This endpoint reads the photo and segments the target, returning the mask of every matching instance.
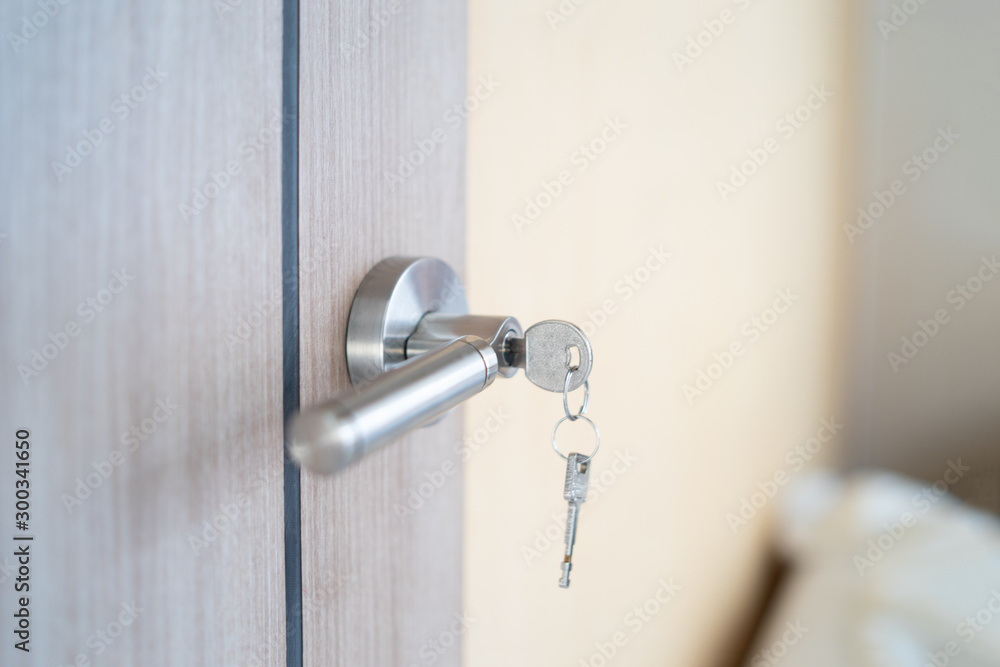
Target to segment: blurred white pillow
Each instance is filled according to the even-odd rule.
[[[778,546],[793,568],[769,617],[749,665],[753,667],[780,665],[787,667],[1000,667],[1000,520],[957,502],[947,491],[970,470],[957,459],[949,462],[940,480],[931,486],[888,473],[860,472],[845,479],[829,473],[812,473],[788,488],[779,509]]]

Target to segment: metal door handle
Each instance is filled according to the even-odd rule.
[[[466,336],[423,354],[381,375],[361,390],[349,390],[299,415],[290,426],[290,453],[301,465],[318,472],[334,472],[409,431],[434,420],[463,401],[480,392],[492,383],[498,371],[498,358],[492,347],[480,337]]]
[[[496,376],[511,377],[526,364],[522,328],[516,318],[468,315],[463,285],[453,270],[440,260],[428,258],[389,258],[376,265],[363,280],[354,298],[348,320],[346,347],[348,371],[353,387],[292,417],[288,427],[290,457],[301,465],[316,472],[333,473],[414,428],[431,423],[452,408],[491,385]],[[551,391],[562,391],[566,369],[556,364],[557,377],[545,376],[547,356],[568,355],[569,347],[576,348],[581,361],[570,389],[585,383],[592,362],[589,342],[581,331],[569,323],[554,323],[569,330],[571,345],[560,349],[559,340],[539,329],[540,364],[528,367],[528,379]],[[540,368],[538,377],[533,377],[530,368]]]

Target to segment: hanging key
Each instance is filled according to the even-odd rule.
[[[525,376],[536,385],[550,392],[563,392],[568,368],[575,366],[568,390],[572,391],[583,385],[589,376],[594,358],[590,342],[582,330],[568,322],[557,320],[548,320],[536,324],[525,331],[523,339],[515,339],[511,342],[512,364],[525,369]]]
[[[568,588],[570,581],[570,572],[572,568],[572,554],[575,541],[578,516],[581,504],[585,502],[588,490],[590,458],[577,453],[571,453],[567,458],[567,465],[564,492],[564,498],[569,502],[565,535],[565,555],[562,564],[562,574],[559,584],[561,588]]]

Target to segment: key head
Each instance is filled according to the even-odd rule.
[[[564,492],[564,498],[571,503],[581,503],[585,502],[589,486],[589,470],[590,462],[583,454],[571,453],[567,458],[567,465]]]
[[[572,361],[580,367],[574,372],[569,387],[570,391],[582,386],[589,376],[593,360],[593,355],[590,341],[579,328],[568,322],[557,320],[548,320],[533,325],[524,333],[525,374],[528,379],[539,387],[552,392],[563,392],[567,372]]]

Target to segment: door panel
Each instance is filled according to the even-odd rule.
[[[344,355],[346,322],[353,294],[366,272],[379,260],[390,255],[433,255],[463,270],[465,195],[465,127],[449,109],[465,99],[466,13],[464,2],[331,3],[307,0],[300,3],[299,250],[302,406],[308,406],[349,385]],[[437,665],[459,665],[461,624],[461,472],[453,473],[425,499],[419,496],[419,487],[450,461],[460,470],[454,444],[461,437],[459,412],[375,454],[334,478],[302,473],[302,550],[304,665],[424,665],[432,654]]]
[[[0,107],[0,374],[1,489],[4,638],[0,646],[0,664],[72,665],[80,655],[100,665],[285,665],[282,467],[281,182],[281,2],[238,3],[139,2],[52,3],[57,13],[39,20],[40,2],[3,3],[0,32],[29,36],[3,44],[0,65],[4,102]],[[13,509],[13,439],[18,428],[30,430],[31,472],[31,654],[15,651],[9,638],[13,604],[9,567]],[[25,20],[43,24],[26,31]]]

